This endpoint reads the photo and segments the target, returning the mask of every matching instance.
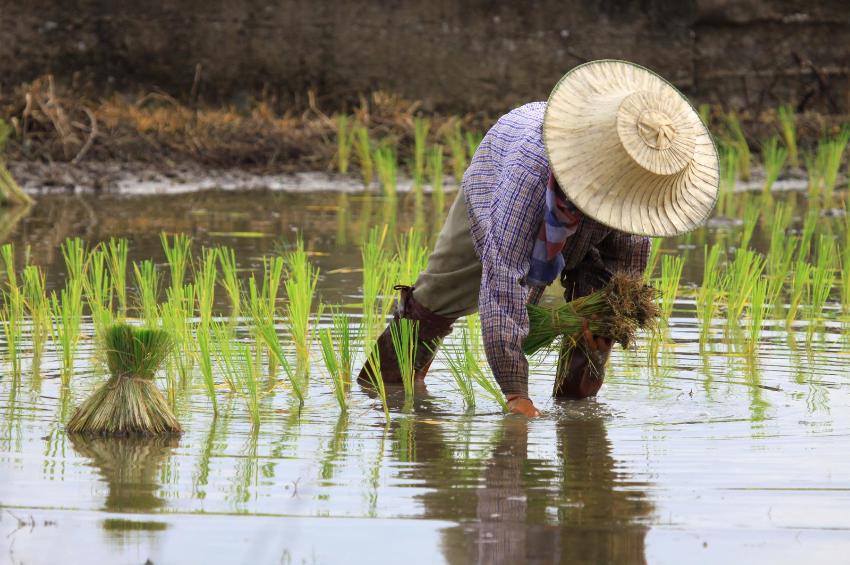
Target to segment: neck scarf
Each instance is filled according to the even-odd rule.
[[[546,189],[544,216],[532,251],[531,264],[527,278],[528,285],[538,287],[545,287],[552,283],[560,274],[564,267],[565,262],[562,253],[566,240],[577,231],[582,217],[581,212],[568,200],[559,186],[552,172],[550,171]]]

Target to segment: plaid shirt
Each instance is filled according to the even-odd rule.
[[[549,170],[542,129],[545,102],[535,102],[520,107],[503,116],[485,136],[463,178],[463,191],[467,203],[473,241],[483,268],[479,300],[479,307],[485,351],[496,380],[505,394],[527,395],[528,363],[520,347],[528,332],[527,300],[536,301],[542,294],[526,284],[534,244],[543,218],[545,193]],[[646,264],[650,239],[613,230],[584,216],[576,232],[569,237],[564,248],[565,272],[581,273],[588,268],[603,266],[611,271],[622,270],[642,271]],[[576,283],[575,293],[585,293],[587,289]]]

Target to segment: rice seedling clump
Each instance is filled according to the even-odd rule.
[[[558,308],[553,308],[530,304],[527,307],[529,315],[530,331],[523,343],[523,352],[529,356],[548,346],[560,335],[573,340],[582,331],[585,320],[593,334],[610,338],[624,347],[629,347],[639,329],[655,330],[660,313],[656,300],[657,292],[655,288],[645,284],[642,276],[620,272],[613,275],[607,286],[586,296],[574,300]]]
[[[68,423],[67,430],[71,433],[99,435],[154,435],[178,433],[182,430],[167,401],[155,384],[154,377],[172,349],[172,340],[168,333],[160,330],[135,328],[126,324],[115,324],[108,329],[105,336],[105,349],[110,377],[107,382],[98,387],[90,397],[82,403]]]

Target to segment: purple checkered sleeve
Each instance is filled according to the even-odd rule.
[[[532,249],[543,213],[545,184],[548,177],[548,162],[542,138],[543,103],[534,103],[522,107],[502,117],[485,137],[464,177],[463,188],[469,211],[473,240],[483,267],[479,301],[479,307],[485,351],[496,379],[505,395],[516,394],[527,396],[528,363],[520,347],[528,333],[528,318],[525,306],[529,289],[524,283],[529,270]]]

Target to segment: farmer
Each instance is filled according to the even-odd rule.
[[[601,60],[575,67],[556,85],[547,102],[528,103],[503,116],[487,133],[472,160],[425,269],[412,287],[399,287],[401,294],[394,317],[419,321],[419,335],[415,358],[416,378],[424,378],[441,340],[450,333],[455,319],[479,311],[486,357],[511,411],[532,417],[539,414],[528,394],[528,363],[520,347],[530,328],[525,304],[538,301],[546,287],[560,277],[568,301],[604,286],[613,272],[623,270],[642,272],[646,266],[650,237],[671,236],[689,231],[705,221],[716,201],[719,174],[717,154],[709,133],[684,96],[655,73],[625,61]],[[591,335],[585,324],[584,346],[559,359],[554,396],[582,399],[596,394],[601,387],[611,342],[605,337]],[[399,382],[401,377],[388,326],[377,342],[381,375],[386,382]]]

